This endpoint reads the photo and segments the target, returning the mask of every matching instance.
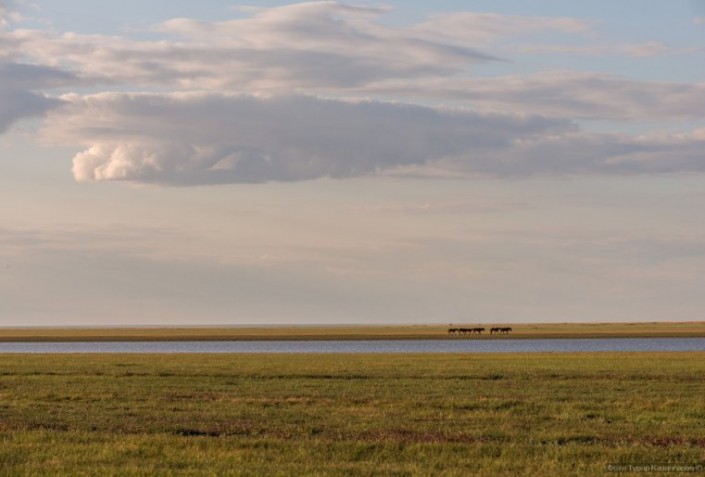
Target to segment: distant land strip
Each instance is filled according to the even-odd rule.
[[[295,326],[290,325],[276,326],[229,327],[225,326],[209,327],[96,327],[92,328],[56,327],[38,327],[32,328],[0,327],[0,342],[116,341],[240,341],[283,340],[409,340],[427,339],[472,340],[571,338],[628,338],[651,337],[705,337],[705,322],[574,323],[538,323],[534,324],[500,323],[477,323],[469,322],[444,325],[395,325]],[[481,333],[460,335],[448,333],[449,328],[482,327],[486,330]],[[497,326],[508,326],[513,330],[508,334],[490,335],[490,329]]]

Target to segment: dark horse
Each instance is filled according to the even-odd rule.
[[[490,329],[490,334],[508,334],[512,331],[512,327],[494,327]]]
[[[479,327],[475,327],[477,328],[449,328],[448,330],[448,334],[476,334],[474,333],[481,334],[484,330],[485,332],[485,328]]]

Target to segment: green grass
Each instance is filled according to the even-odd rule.
[[[705,322],[592,323],[510,324],[473,322],[463,323],[454,323],[452,327],[470,327],[483,326],[487,330],[481,335],[448,336],[448,325],[328,326],[233,327],[145,327],[123,328],[0,328],[0,342],[19,341],[135,341],[140,340],[155,341],[194,340],[331,340],[378,339],[504,339],[527,338],[593,338],[616,337],[679,337],[696,336],[705,337]],[[489,329],[494,326],[510,326],[514,329],[510,335],[489,336]]]
[[[579,353],[573,354],[373,355],[0,355],[0,475],[415,475],[564,475],[605,474],[607,463],[698,463],[705,458],[705,353]]]

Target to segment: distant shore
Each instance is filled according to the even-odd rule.
[[[618,323],[539,323],[531,324],[493,323],[489,324],[468,322],[445,325],[385,325],[307,326],[197,327],[142,327],[50,328],[46,327],[26,328],[0,328],[0,342],[59,341],[224,341],[247,340],[348,340],[465,339],[612,338],[665,337],[705,337],[705,322],[652,322]],[[449,335],[448,328],[469,328],[482,327],[486,330],[480,334]],[[490,327],[507,326],[513,329],[506,335],[490,335]]]

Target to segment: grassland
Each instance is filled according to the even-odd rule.
[[[624,337],[705,337],[705,322],[602,323],[507,324],[470,323],[454,323],[452,327],[467,327],[486,326],[486,332],[480,335],[448,336],[448,325],[345,326],[216,327],[152,327],[116,328],[0,328],[0,342],[19,341],[116,341],[239,340],[306,340],[437,339],[496,339],[537,338],[591,338]],[[509,335],[490,337],[488,333],[491,326],[511,326],[514,331]]]
[[[0,355],[0,474],[5,475],[421,475],[608,475],[606,464],[697,463],[705,461],[705,353],[581,353],[577,354],[394,355]]]

